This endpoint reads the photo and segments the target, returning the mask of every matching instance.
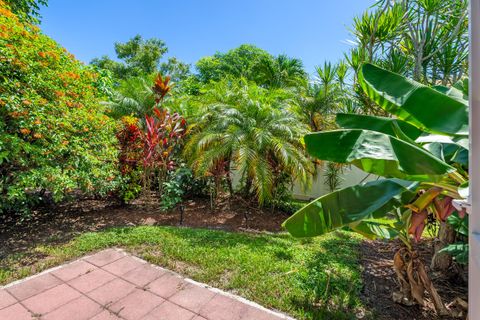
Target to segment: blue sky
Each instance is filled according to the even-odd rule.
[[[40,10],[43,17],[41,28],[45,33],[53,38],[82,61],[88,62],[93,58],[106,54],[114,58],[113,42],[118,41],[124,42],[136,34],[140,34],[146,38],[156,37],[165,41],[169,49],[167,56],[175,56],[188,63],[193,63],[203,56],[211,55],[218,51],[224,52],[243,43],[251,43],[276,55],[282,53],[302,59],[308,72],[325,60],[336,61],[343,57],[343,52],[350,48],[344,41],[350,38],[348,29],[351,25],[353,17],[361,13],[374,3],[374,0],[338,0],[334,1],[318,0],[184,0],[138,0],[134,1],[120,0],[49,0],[49,6]]]

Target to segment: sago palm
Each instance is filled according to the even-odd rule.
[[[291,179],[301,182],[304,186],[308,185],[313,171],[312,162],[306,157],[301,140],[302,134],[308,130],[289,109],[292,101],[284,90],[268,90],[250,83],[225,80],[211,85],[202,97],[204,104],[201,110],[202,115],[198,120],[197,126],[185,148],[185,152],[190,161],[193,168],[198,175],[207,175],[218,168],[219,164],[228,172],[233,171],[241,176],[242,187],[247,195],[254,191],[260,205],[272,200],[272,196],[281,174],[288,174]]]

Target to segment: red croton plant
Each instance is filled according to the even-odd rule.
[[[186,120],[177,113],[170,113],[166,108],[161,107],[166,96],[170,91],[171,87],[169,85],[170,77],[166,76],[164,80],[161,74],[157,74],[152,90],[155,96],[155,104],[152,115],[145,114],[145,127],[141,128],[136,118],[130,117],[125,117],[122,119],[124,124],[123,128],[117,135],[121,145],[120,156],[121,174],[128,174],[134,169],[138,168],[141,162],[143,171],[144,189],[150,190],[152,181],[158,180],[160,188],[165,177],[168,171],[175,168],[174,154],[185,135],[186,127]]]

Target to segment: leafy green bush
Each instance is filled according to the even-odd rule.
[[[167,181],[163,182],[163,186],[161,200],[161,209],[166,210],[173,209],[176,205],[182,202],[183,197],[187,191],[188,185],[193,179],[193,175],[190,169],[184,168],[180,168],[175,171],[170,173]]]
[[[27,212],[29,207],[43,200],[47,196],[58,202],[72,191],[80,190],[90,194],[105,194],[117,186],[117,154],[115,133],[115,122],[101,112],[99,101],[102,97],[105,80],[90,68],[85,66],[54,41],[39,31],[38,27],[21,22],[10,10],[4,2],[0,0],[0,207],[0,213]]]
[[[451,225],[456,232],[455,242],[446,246],[446,247],[440,250],[440,252],[446,252],[455,259],[457,263],[465,265],[468,264],[469,249],[468,238],[468,230],[469,226],[468,219],[468,215],[461,216],[457,213],[459,212],[455,212],[447,218],[447,222]]]

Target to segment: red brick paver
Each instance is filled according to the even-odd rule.
[[[134,259],[133,260],[131,256],[125,256],[125,257],[115,261],[107,265],[103,266],[103,269],[115,275],[119,276],[123,275],[128,272],[141,266],[145,264],[146,263],[141,262],[138,260]]]
[[[88,320],[102,311],[102,306],[96,303],[84,296],[81,297],[70,302],[60,307],[52,312],[47,314],[40,319],[44,320]]]
[[[136,289],[130,294],[114,304],[109,308],[120,315],[122,317],[131,320],[139,319],[147,314],[164,301],[164,299],[150,292],[140,289]]]
[[[93,271],[76,278],[68,282],[69,285],[81,292],[86,293],[91,291],[107,283],[116,278],[115,276],[108,272],[101,269],[97,269]]]
[[[7,291],[19,300],[23,300],[49,289],[62,283],[62,281],[52,275],[48,273],[31,279],[26,282],[22,282],[16,285],[7,288]]]
[[[33,316],[28,310],[18,303],[3,309],[1,310],[0,311],[0,319],[5,319],[5,320],[9,319],[22,320],[32,320]]]
[[[182,277],[170,271],[150,264],[116,249],[108,249],[24,280],[0,288],[0,320],[30,320],[34,319],[49,320],[254,320],[269,320],[292,319],[285,315],[268,310],[246,300]]]
[[[86,294],[88,296],[95,301],[103,305],[111,304],[123,298],[129,294],[135,289],[135,285],[124,280],[117,278],[116,279]]]
[[[168,301],[166,301],[152,311],[144,318],[141,320],[159,320],[157,319],[166,320],[191,320],[195,315],[194,313],[186,309],[172,303]]]
[[[0,290],[0,310],[11,305],[15,304],[17,301],[14,297],[5,290]]]
[[[23,305],[31,311],[37,314],[45,314],[56,309],[61,306],[72,300],[81,296],[81,293],[72,288],[66,284],[62,284],[27,299],[23,301]]]
[[[176,293],[181,290],[189,284],[178,276],[174,274],[167,274],[162,277],[152,282],[148,285],[146,287],[148,290],[166,299],[170,298],[172,296]]]
[[[79,260],[52,272],[52,274],[64,281],[68,281],[85,274],[94,271],[97,267],[83,260]]]
[[[177,304],[195,312],[198,313],[202,307],[210,301],[216,294],[216,293],[206,288],[203,288],[193,284],[189,284],[188,286],[182,289],[172,296],[169,300]]]
[[[125,254],[117,250],[113,249],[107,249],[98,254],[85,258],[86,261],[95,265],[101,267],[124,257],[125,257]]]
[[[138,286],[143,287],[148,285],[149,283],[166,274],[167,271],[156,268],[152,268],[149,264],[145,264],[128,272],[122,276],[122,278]]]
[[[245,304],[239,301],[223,295],[217,295],[203,306],[199,313],[202,316],[217,320],[241,320],[245,313],[248,306]]]
[[[122,320],[112,312],[108,310],[105,310],[103,311],[94,317],[89,320]]]

